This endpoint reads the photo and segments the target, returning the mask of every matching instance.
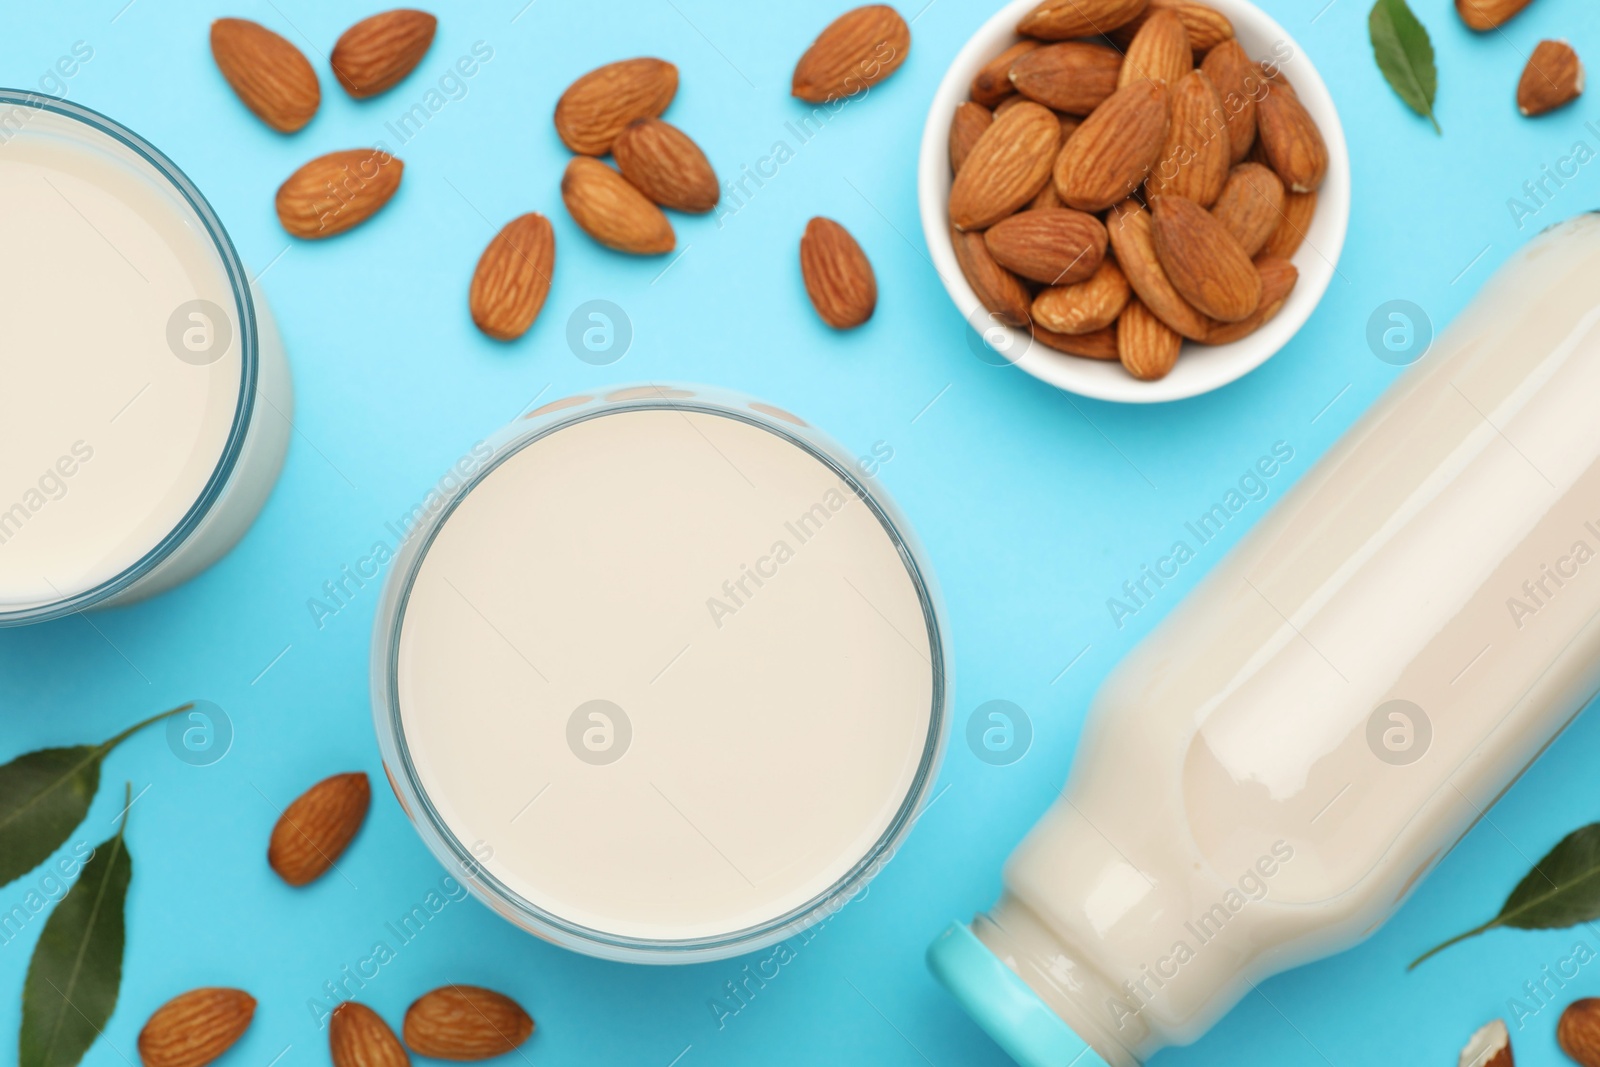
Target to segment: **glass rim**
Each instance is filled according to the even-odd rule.
[[[155,569],[189,539],[220,498],[239,460],[255,406],[255,388],[259,371],[259,332],[249,277],[224,225],[197,186],[168,156],[131,129],[96,110],[37,91],[0,87],[0,108],[24,107],[58,114],[122,145],[149,164],[189,207],[218,254],[233,295],[238,320],[241,370],[239,393],[228,438],[207,481],[178,524],[141,557],[114,576],[85,590],[31,607],[12,609],[0,608],[0,627],[47,621],[82,611],[121,593]],[[0,147],[17,133],[0,128]]]

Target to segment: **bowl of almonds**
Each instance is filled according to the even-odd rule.
[[[991,365],[1012,364],[1064,390],[1116,402],[1159,402],[1202,394],[1240,378],[1278,352],[1309,318],[1336,271],[1349,219],[1350,169],[1342,127],[1328,90],[1301,48],[1270,16],[1243,0],[1015,0],[990,19],[958,54],[938,89],[924,132],[919,161],[919,210],[934,266],[969,326],[970,346]]]

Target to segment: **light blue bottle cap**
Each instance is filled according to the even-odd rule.
[[[1022,1067],[1107,1067],[1106,1062],[963,924],[955,922],[927,949],[927,961],[932,972],[987,1034]]]

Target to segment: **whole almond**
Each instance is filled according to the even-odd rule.
[[[911,43],[910,28],[898,12],[888,5],[876,4],[856,8],[840,16],[824,30],[797,63],[792,80],[792,95],[812,103],[823,103],[853,95],[881,82],[892,74],[907,58]]]
[[[1173,9],[1161,9],[1152,13],[1134,35],[1127,48],[1118,78],[1118,87],[1124,87],[1142,79],[1148,79],[1170,89],[1193,68],[1193,56],[1187,31],[1181,17]]]
[[[1022,19],[1017,28],[1019,34],[1044,40],[1065,40],[1106,34],[1138,17],[1146,8],[1147,0],[1043,0]]]
[[[276,212],[284,229],[294,236],[306,239],[321,239],[349,230],[374,215],[389,201],[400,186],[404,163],[383,150],[362,148],[333,152],[308,162],[292,174],[278,189],[275,201]]]
[[[1564,1011],[1559,1021],[1557,1035],[1560,1047],[1570,1058],[1582,1067],[1600,1067],[1600,998],[1584,998],[1573,1002]]]
[[[949,140],[949,150],[952,174],[958,173],[967,156],[982,134],[993,122],[993,114],[987,107],[972,101],[964,101],[958,105],[953,115]]]
[[[1201,340],[1213,324],[1181,296],[1168,277],[1157,254],[1150,215],[1137,200],[1129,199],[1113,207],[1106,220],[1109,241],[1119,265],[1133,290],[1148,309],[1181,336],[1193,340]]]
[[[1122,55],[1109,47],[1088,42],[1068,41],[1040,47],[1025,54],[1011,64],[1009,76],[1011,84],[1023,95],[1056,111],[1078,116],[1087,116],[1118,88],[1118,75],[1123,63]]]
[[[1131,289],[1123,273],[1113,260],[1105,259],[1092,277],[1077,284],[1047,288],[1035,297],[1031,310],[1034,321],[1045,329],[1062,334],[1079,335],[1103,329],[1116,321],[1131,296]]]
[[[1149,381],[1159,380],[1170,373],[1180,354],[1183,338],[1152,313],[1138,298],[1132,298],[1117,321],[1117,344],[1120,361],[1129,374],[1140,380]]]
[[[1025,39],[1007,48],[986,63],[974,77],[970,87],[971,100],[988,108],[993,107],[1014,91],[1009,75],[1013,63],[1024,54],[1040,47],[1040,41]]]
[[[1271,169],[1255,163],[1244,163],[1232,169],[1221,195],[1211,209],[1212,213],[1235,238],[1247,256],[1254,257],[1264,246],[1283,220],[1284,189],[1281,181]]]
[[[168,1001],[153,1013],[138,1036],[138,1050],[143,1067],[203,1067],[217,1059],[239,1039],[250,1025],[256,1005],[254,998],[240,989],[206,987],[188,991]]]
[[[379,1015],[371,1009],[355,1001],[343,1001],[335,1008],[329,1021],[329,1046],[333,1067],[410,1067],[410,1058],[401,1042]]]
[[[367,776],[361,772],[350,772],[329,777],[317,783],[290,804],[281,815],[271,834],[267,855],[269,866],[290,885],[303,887],[331,868],[360,829],[370,805],[370,786]]]
[[[520,1046],[535,1030],[534,1020],[513,999],[494,991],[469,985],[450,985],[428,992],[411,1004],[405,1015],[402,1032],[405,1044],[418,1055],[439,1059],[465,1061],[485,1059],[504,1054]]]
[[[610,248],[635,255],[655,255],[670,252],[675,246],[675,232],[660,208],[615,170],[595,158],[579,155],[571,160],[562,179],[561,195],[571,217],[591,237]]]
[[[1456,0],[1456,8],[1461,19],[1470,28],[1480,32],[1498,28],[1529,5],[1532,0]]]
[[[1107,239],[1104,225],[1092,215],[1067,208],[1029,210],[1006,218],[986,231],[985,238],[991,254],[1000,265],[1024,278],[1050,285],[1066,285],[1087,279],[1095,273],[1104,257]]]
[[[1256,139],[1257,98],[1262,90],[1260,72],[1235,38],[1220,43],[1207,52],[1201,64],[1201,69],[1213,83],[1221,101],[1230,142],[1230,163],[1238,163],[1246,157]]]
[[[1293,257],[1309,231],[1318,201],[1317,192],[1295,193],[1286,191],[1283,199],[1282,216],[1276,228],[1263,247],[1262,254],[1288,259]]]
[[[1537,45],[1520,79],[1517,94],[1518,108],[1524,116],[1537,116],[1553,111],[1577,99],[1584,91],[1585,71],[1577,54],[1567,41],[1544,40]]]
[[[1060,127],[1058,116],[1040,104],[1025,102],[1000,114],[974,145],[952,185],[949,202],[950,218],[959,230],[984,229],[1027,204],[1049,178],[1059,145]]]
[[[1276,86],[1259,99],[1257,117],[1259,138],[1268,160],[1289,191],[1306,192],[1317,189],[1325,178],[1329,164],[1329,153],[1321,132],[1295,93]]]
[[[1169,280],[1190,305],[1208,317],[1226,323],[1242,321],[1258,308],[1262,293],[1262,280],[1250,259],[1227,229],[1202,207],[1182,197],[1162,196],[1153,199],[1151,210],[1156,251]]]
[[[703,152],[687,134],[660,119],[640,118],[630,123],[615,141],[612,151],[620,171],[634,186],[661,206],[689,213],[704,213],[714,209],[720,197],[720,187],[714,171]]]
[[[1019,278],[996,263],[988,249],[984,234],[978,231],[962,232],[952,227],[950,231],[952,243],[962,273],[985,309],[1006,325],[1021,328],[1029,323],[1030,294]]]
[[[1195,70],[1181,78],[1172,92],[1171,121],[1161,157],[1150,173],[1146,189],[1148,196],[1171,195],[1184,197],[1209,208],[1221,194],[1228,178],[1231,144],[1225,125],[1221,121],[1222,103],[1208,77],[1201,70]]]
[[[1254,261],[1262,282],[1262,294],[1259,307],[1246,318],[1236,323],[1213,323],[1201,342],[1210,345],[1221,345],[1240,339],[1254,332],[1277,315],[1286,302],[1298,279],[1298,271],[1288,260],[1263,255]]]
[[[868,259],[856,241],[842,225],[827,218],[815,217],[808,223],[800,243],[800,265],[807,293],[820,317],[831,327],[841,330],[850,329],[865,323],[874,313],[877,297],[875,275]]]
[[[235,18],[221,18],[211,24],[210,43],[214,59],[221,73],[243,103],[266,124],[279,132],[290,133],[302,129],[315,114],[320,104],[320,86],[314,69],[302,53],[286,39],[253,21]]]
[[[1078,335],[1058,333],[1036,326],[1032,334],[1033,338],[1051,348],[1075,356],[1103,361],[1118,361],[1117,326],[1112,326]]]
[[[1151,0],[1148,6],[1142,15],[1108,35],[1113,44],[1125,49],[1144,22],[1157,11],[1170,9],[1178,14],[1188,34],[1191,47],[1195,53],[1206,53],[1221,42],[1234,38],[1234,28],[1226,16],[1212,7],[1187,0]]]
[[[1163,86],[1153,81],[1142,79],[1119,90],[1087,117],[1059,153],[1054,165],[1054,183],[1063,204],[1091,213],[1112,206],[1133,193],[1143,183],[1153,164],[1159,159],[1169,127],[1168,93]]]
[[[365,98],[377,95],[399,83],[418,65],[432,44],[437,26],[437,17],[424,11],[412,9],[395,9],[371,16],[353,25],[340,36],[330,56],[330,64],[339,82],[352,97]]]
[[[561,139],[573,152],[594,156],[605,155],[626,126],[635,119],[659,117],[672,101],[678,86],[678,69],[671,63],[657,58],[641,57],[611,63],[589,72],[572,83],[557,101],[553,121]]]
[[[555,240],[550,220],[538,213],[527,213],[511,221],[493,238],[479,259],[469,290],[469,308],[474,322],[483,333],[496,340],[509,341],[522,336],[536,319],[548,295],[554,268]]]

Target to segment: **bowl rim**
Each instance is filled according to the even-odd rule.
[[[982,306],[959,267],[948,231],[947,199],[952,179],[948,159],[948,131],[955,107],[966,98],[973,73],[1012,41],[1020,40],[1014,25],[1036,5],[1036,0],[1011,0],[978,27],[955,56],[935,92],[924,128],[918,162],[918,199],[922,225],[931,260],[948,295],[970,324],[966,337],[978,357],[992,366],[1014,366],[1059,388],[1087,397],[1123,403],[1159,403],[1203,395],[1241,378],[1276,354],[1309,320],[1336,273],[1349,225],[1351,177],[1348,148],[1339,114],[1325,83],[1299,42],[1270,15],[1248,0],[1204,0],[1252,38],[1282,42],[1291,54],[1281,65],[1322,132],[1329,151],[1329,171],[1320,189],[1311,231],[1292,259],[1301,277],[1281,312],[1254,333],[1236,342],[1193,353],[1193,342],[1185,342],[1185,355],[1171,374],[1153,383],[1133,379],[1117,363],[1071,356],[1035,342],[1029,333],[997,323]],[[1003,329],[1008,355],[983,342],[976,322],[985,335]]]

